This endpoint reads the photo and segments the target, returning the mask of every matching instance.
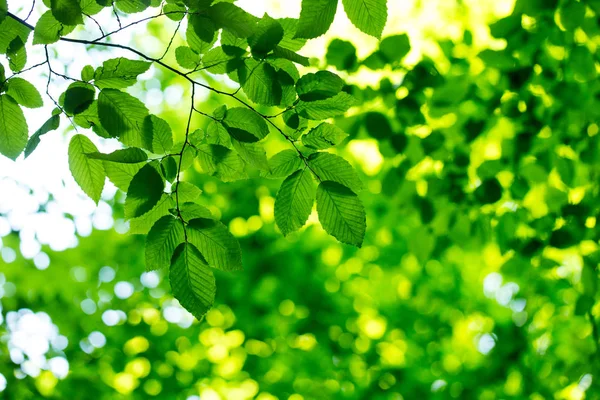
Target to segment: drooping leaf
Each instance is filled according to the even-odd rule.
[[[308,102],[302,101],[299,102],[296,108],[298,114],[306,118],[314,120],[322,120],[337,116],[342,115],[350,108],[357,105],[357,100],[352,96],[344,92],[341,92],[332,97],[322,100],[317,100]]]
[[[237,271],[243,269],[240,246],[237,240],[221,222],[210,219],[199,218],[190,220],[187,226],[188,241],[198,249],[208,262],[210,267],[226,271]]]
[[[40,142],[40,137],[45,134],[58,128],[60,123],[60,115],[53,115],[30,137],[25,148],[24,155],[26,159],[37,147]]]
[[[315,199],[316,190],[314,181],[309,170],[306,168],[295,172],[284,180],[276,197],[274,208],[275,220],[284,237],[304,226],[311,212]]]
[[[380,38],[387,21],[387,0],[342,0],[345,12],[352,23],[359,29],[365,33],[375,37]]]
[[[117,150],[111,153],[107,154],[97,152],[86,154],[88,158],[109,161],[117,163],[134,164],[146,161],[148,157],[146,153],[142,150],[138,148],[127,148],[125,149]]]
[[[25,46],[21,38],[18,36],[11,41],[7,50],[7,56],[9,60],[9,65],[10,69],[14,72],[18,72],[22,70],[25,66],[27,62],[27,55],[26,51]]]
[[[6,93],[12,97],[17,103],[25,107],[32,108],[38,108],[43,106],[43,101],[38,91],[34,85],[24,79],[18,77],[14,77],[7,81],[7,86]]]
[[[169,275],[172,290],[174,296],[184,308],[198,319],[201,319],[212,306],[214,302],[216,291],[216,285],[214,276],[201,253],[192,245],[188,243],[184,243],[177,248],[174,255]]]
[[[309,131],[306,135],[302,136],[302,142],[305,146],[317,149],[326,149],[337,145],[343,141],[348,135],[342,130],[336,126],[328,123],[321,123],[321,124]]]
[[[75,180],[82,190],[93,200],[98,204],[104,186],[106,177],[102,161],[90,159],[85,154],[99,151],[94,144],[84,135],[78,134],[71,139],[68,150],[68,158],[70,170]]]
[[[98,96],[98,116],[103,128],[113,137],[119,137],[120,141],[126,145],[137,147],[146,147],[148,140],[144,140],[143,129],[145,119],[149,112],[142,102],[127,93],[112,89],[103,89]]]
[[[319,184],[316,195],[318,218],[326,232],[333,236],[341,242],[361,247],[364,238],[366,227],[366,216],[364,207],[356,194],[348,188],[336,182],[328,181],[324,181]]]
[[[146,61],[132,60],[122,57],[107,60],[103,62],[102,66],[97,68],[94,74],[94,84],[102,89],[110,88],[113,89],[120,89],[128,87],[136,83],[138,76],[146,72],[152,64]]]
[[[355,192],[360,192],[363,188],[362,183],[357,173],[351,165],[343,158],[333,154],[325,152],[311,154],[308,159],[309,166],[322,181],[331,181],[336,182],[349,188]]]
[[[53,15],[51,11],[46,11],[40,18],[36,24],[34,31],[33,44],[51,44],[57,42],[61,36],[64,36],[70,33],[75,29],[75,25],[69,25],[59,22]]]
[[[225,117],[222,122],[231,137],[244,142],[255,142],[260,140],[267,136],[269,132],[268,127],[264,119],[249,109],[241,107],[227,109]]]
[[[66,25],[77,25],[83,23],[82,12],[80,4],[78,0],[50,0],[51,6],[52,15],[56,18],[56,20]]]
[[[276,154],[268,160],[270,172],[263,175],[268,178],[283,178],[287,177],[302,167],[302,160],[299,158],[297,150],[286,149]]]
[[[164,185],[162,178],[156,169],[152,165],[148,164],[139,170],[133,178],[128,189],[124,207],[124,217],[128,219],[141,216],[151,210],[159,201],[163,193]]]
[[[344,85],[344,81],[337,75],[328,71],[319,71],[316,73],[310,73],[301,77],[296,84],[296,90],[301,100],[306,101],[311,101],[327,99],[336,95],[341,91]]]
[[[294,38],[303,38],[308,39],[315,38],[322,35],[327,32],[334,19],[337,8],[338,0],[302,0],[302,5],[300,17]]]
[[[146,239],[145,254],[146,270],[157,270],[163,268],[169,267],[175,249],[185,240],[183,222],[170,215],[166,215],[156,221],[150,230]]]
[[[16,102],[8,94],[0,95],[0,153],[9,158],[15,160],[21,153],[27,144],[28,136],[28,127],[23,112]]]

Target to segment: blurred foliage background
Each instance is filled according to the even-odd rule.
[[[164,273],[144,273],[142,236],[127,235],[122,212],[124,193],[106,194],[100,208],[77,216],[61,208],[62,228],[41,235],[24,226],[23,215],[36,214],[27,224],[51,224],[60,199],[1,176],[0,233],[0,397],[8,399],[60,398],[65,399],[374,399],[600,399],[600,304],[598,292],[598,207],[600,86],[598,79],[600,0],[523,0],[509,1],[443,0],[389,1],[390,17],[382,43],[363,35],[339,18],[327,36],[310,42],[302,54],[314,57],[312,65],[330,68],[348,80],[346,90],[361,100],[361,106],[334,122],[351,135],[342,151],[362,173],[368,228],[364,246],[359,250],[337,243],[319,228],[313,213],[305,230],[285,240],[273,224],[273,204],[280,182],[265,180],[254,173],[250,181],[225,184],[199,173],[186,176],[205,190],[202,200],[241,241],[246,271],[235,274],[218,273],[217,306],[197,322],[172,299]],[[130,38],[144,49],[169,40],[172,21],[156,20]],[[154,69],[152,77],[136,84],[136,94],[143,98],[182,84],[179,78]],[[173,101],[152,103],[166,119],[183,121],[185,112]],[[289,12],[284,2],[266,2],[262,11]],[[76,235],[68,246],[53,245],[53,235]],[[270,155],[286,147],[285,142],[272,138],[267,147]],[[202,103],[209,111],[224,100],[207,96]],[[229,84],[208,73],[204,78],[215,86]]]

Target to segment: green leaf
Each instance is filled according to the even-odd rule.
[[[151,0],[116,0],[115,2],[118,9],[128,14],[141,12],[147,9],[151,4]]]
[[[216,47],[207,52],[202,58],[203,68],[209,72],[215,74],[224,74],[229,72],[235,67],[232,67],[231,63],[234,63],[234,59],[238,58],[237,55],[228,54],[224,51],[223,47]]]
[[[30,137],[25,148],[24,155],[26,159],[37,147],[40,142],[40,137],[45,134],[58,128],[60,123],[60,115],[53,115]]]
[[[0,153],[14,161],[21,153],[27,144],[28,136],[28,127],[23,112],[16,102],[8,95],[0,95]]]
[[[2,23],[6,17],[8,8],[7,5],[7,1],[5,0],[0,0],[0,23]]]
[[[127,191],[131,182],[133,178],[137,173],[146,163],[131,164],[127,164],[107,161],[102,161],[103,165],[108,178],[116,187],[125,192]]]
[[[7,81],[8,86],[6,92],[9,95],[19,104],[25,107],[32,108],[38,108],[43,106],[43,101],[37,89],[29,82],[22,78],[14,77]]]
[[[297,29],[294,38],[301,38],[310,39],[318,37],[326,33],[334,19],[337,8],[338,0],[302,0],[302,5],[300,17]]]
[[[293,52],[300,50],[306,43],[307,39],[297,38],[295,37],[299,21],[298,19],[290,18],[283,18],[277,20],[283,28],[284,32],[284,36],[280,42],[278,47],[289,50]]]
[[[231,137],[244,142],[255,142],[264,138],[268,135],[269,131],[268,127],[264,119],[253,111],[242,107],[235,107],[227,110],[225,117],[222,122]]]
[[[199,15],[193,14],[188,16],[188,20],[198,38],[205,42],[209,43],[213,41],[214,38],[217,31],[217,28],[212,20],[208,18],[204,15]]]
[[[305,146],[317,149],[326,149],[337,145],[343,141],[348,136],[346,133],[336,126],[328,123],[322,123],[311,130],[305,135],[302,138],[302,142]]]
[[[302,101],[312,101],[330,98],[340,93],[344,85],[344,81],[337,75],[328,71],[319,71],[316,73],[310,73],[301,77],[296,84],[296,89],[299,96]]]
[[[111,153],[107,154],[97,152],[85,154],[92,159],[104,160],[113,162],[117,163],[134,164],[146,161],[148,157],[146,153],[142,150],[138,148],[127,148],[125,149],[117,150]]]
[[[173,254],[178,245],[185,241],[184,227],[181,221],[170,215],[166,215],[161,218],[153,225],[148,234],[145,247],[145,261],[147,270],[157,270],[163,268],[169,267]]]
[[[186,30],[186,36],[187,42],[191,49],[198,54],[203,54],[210,50],[216,41],[218,36],[214,30],[213,36],[210,41],[205,41],[200,38],[196,32],[192,24],[188,23],[188,26]],[[188,18],[189,21],[189,15]]]
[[[185,15],[187,10],[186,10],[185,6],[179,4],[169,3],[170,4],[166,4],[163,8],[163,13],[166,14],[168,18],[175,21],[179,21],[183,19]]]
[[[118,137],[123,144],[136,147],[146,147],[148,140],[144,136],[142,130],[148,111],[142,102],[127,93],[112,89],[105,89],[100,92],[98,99],[98,116],[103,128],[113,137]]]
[[[345,11],[352,24],[365,33],[375,37],[380,38],[386,24],[387,16],[387,0],[341,0]]]
[[[96,0],[80,0],[80,4],[82,12],[82,14],[87,15],[94,15],[98,13],[103,10],[104,6],[100,5]]]
[[[380,43],[379,47],[379,51],[387,63],[400,62],[409,52],[411,48],[409,38],[406,34],[399,35],[389,36],[383,39]]]
[[[173,147],[173,134],[170,125],[164,120],[153,115],[149,115],[143,120],[142,138],[144,142],[144,147],[156,154],[167,154]]]
[[[200,196],[202,192],[202,190],[192,183],[183,181],[184,182],[179,182],[174,190],[176,191],[180,203],[189,202],[193,202],[197,200]],[[172,195],[175,197],[175,194]]]
[[[130,220],[130,233],[135,234],[147,234],[156,222],[162,217],[169,214],[169,210],[175,207],[175,202],[169,194],[163,194],[157,204],[147,213],[139,217]],[[134,164],[116,164],[123,166],[130,166]]]
[[[253,55],[263,56],[272,51],[283,38],[284,34],[283,28],[278,21],[265,14],[259,22],[253,35],[248,38],[248,43],[252,51]]]
[[[73,82],[65,92],[63,108],[69,114],[73,115],[81,113],[87,109],[92,103],[95,97],[95,89],[92,85],[80,82]]]
[[[210,267],[226,271],[235,271],[243,269],[241,254],[241,250],[238,242],[228,230],[221,222],[210,219],[199,218],[190,220],[187,226],[188,241],[196,247],[206,259]]]
[[[492,178],[484,181],[481,184],[474,192],[475,197],[483,204],[490,204],[495,203],[502,198],[503,190],[502,186],[496,178]]]
[[[21,38],[18,36],[11,41],[7,50],[7,56],[9,60],[9,65],[10,69],[14,72],[18,72],[23,69],[27,62],[27,55],[26,51],[25,46]]]
[[[162,178],[156,169],[152,165],[148,164],[139,170],[133,178],[129,186],[124,206],[124,217],[128,219],[141,216],[151,210],[160,200],[164,189],[164,184]]]
[[[36,23],[34,31],[33,44],[51,44],[57,42],[61,36],[64,36],[70,33],[75,29],[75,25],[66,25],[60,22],[52,15],[51,11],[46,11]]]
[[[258,104],[273,106],[280,105],[282,98],[282,88],[277,76],[275,69],[269,64],[265,62],[260,62],[253,59],[248,59],[244,61],[244,66],[237,70],[240,83],[244,92],[251,101]]]
[[[189,47],[185,46],[179,46],[175,51],[175,55],[177,63],[182,67],[188,69],[195,69],[200,63],[200,55],[193,50]]]
[[[178,164],[174,156],[169,156],[160,162],[162,172],[167,181],[172,182],[176,178],[178,170]]]
[[[224,182],[234,181],[248,178],[244,162],[237,153],[223,146],[217,145],[206,144],[198,146],[198,161],[203,171],[208,174],[213,175]]]
[[[356,194],[345,186],[335,182],[328,181],[324,181],[319,184],[316,195],[318,218],[326,232],[333,236],[341,242],[361,247],[364,238],[366,227],[366,215],[362,203]]]
[[[83,23],[81,6],[80,5],[79,0],[50,0],[51,4],[51,8],[52,14],[56,19],[58,21],[66,25],[75,25]]]
[[[362,183],[357,173],[351,165],[343,158],[333,154],[325,152],[311,154],[308,159],[309,166],[322,181],[331,181],[336,182],[349,188],[355,192],[360,192],[363,188]]]
[[[256,142],[252,143],[243,142],[233,139],[231,141],[234,148],[242,159],[249,164],[263,171],[269,171],[269,165],[267,159],[265,150],[262,144]]]
[[[212,306],[214,302],[216,291],[216,285],[214,276],[201,253],[192,245],[188,243],[184,243],[179,247],[176,250],[170,270],[169,277],[174,296],[184,308],[198,319],[201,319]]]
[[[5,54],[8,48],[11,43],[16,37],[20,37],[23,43],[27,43],[27,40],[31,30],[30,28],[11,18],[5,18],[0,24],[0,54]]]
[[[267,178],[283,178],[287,177],[302,167],[303,163],[299,156],[297,151],[289,149],[288,150],[284,150],[276,154],[268,160],[270,172],[263,175]]]
[[[274,208],[274,214],[277,225],[285,237],[286,236],[304,226],[311,212],[315,199],[315,184],[310,171],[306,168],[295,172],[284,180],[276,197]]]
[[[128,58],[119,57],[107,60],[103,62],[102,66],[97,68],[94,74],[94,84],[102,89],[108,88],[117,89],[125,88],[135,84],[139,75],[145,73],[149,68],[151,63],[143,61],[126,59]]]
[[[212,6],[207,10],[207,14],[215,23],[218,27],[223,28],[238,37],[243,38],[247,38],[254,34],[258,19],[240,8],[230,3],[221,2]]]
[[[94,76],[94,72],[95,72],[94,68],[90,65],[87,65],[82,69],[81,74],[81,79],[86,82],[93,80]]]
[[[102,162],[98,160],[89,159],[85,154],[99,151],[96,147],[88,138],[81,134],[77,134],[71,139],[68,150],[68,158],[70,170],[75,180],[82,190],[93,200],[98,204],[104,186],[106,177]]]
[[[318,100],[309,102],[299,101],[296,109],[299,115],[306,118],[314,120],[322,120],[333,117],[342,115],[350,108],[357,105],[358,103],[356,99],[350,95],[344,92],[341,92],[330,98],[322,100]]]
[[[383,114],[378,112],[369,112],[365,114],[365,126],[370,136],[377,139],[382,140],[387,138],[393,135],[393,131],[389,121],[387,117]]]
[[[326,55],[327,64],[334,66],[337,70],[344,71],[355,71],[358,65],[356,53],[356,49],[352,43],[339,39],[335,39],[330,42]]]
[[[278,46],[274,49],[273,53],[275,56],[289,60],[304,66],[309,66],[310,64],[309,59],[292,51],[282,47]]]
[[[231,140],[229,134],[227,130],[223,125],[223,124],[217,121],[210,121],[207,128],[206,139],[206,143],[219,145],[227,147],[231,147]]]
[[[207,208],[202,206],[195,203],[188,202],[186,203],[180,204],[180,215],[183,220],[186,221],[199,218],[204,218],[213,219],[211,212]],[[177,209],[172,209],[171,212],[177,212]]]

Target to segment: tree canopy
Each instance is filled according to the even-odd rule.
[[[59,176],[63,188],[73,179],[81,205],[63,205],[64,193],[28,187],[30,180],[0,176],[0,393],[11,398],[98,398],[271,399],[546,398],[567,399],[600,398],[600,335],[598,198],[600,89],[598,55],[600,2],[592,0],[474,2],[430,0],[404,6],[383,0],[301,0],[296,17],[278,17],[275,8],[259,16],[241,2],[210,0],[47,0],[29,3],[0,0],[0,168],[23,172],[52,139],[61,144],[54,158],[63,157],[72,177]],[[338,37],[335,20],[350,23],[351,37]],[[49,158],[39,175],[54,176]],[[321,59],[310,44],[324,44]],[[56,244],[59,238],[72,237],[67,245]]]

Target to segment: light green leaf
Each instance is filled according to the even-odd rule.
[[[8,86],[6,92],[9,95],[19,104],[25,107],[32,108],[38,108],[43,106],[43,101],[37,89],[29,82],[21,78],[15,77],[7,81]]]
[[[201,253],[192,245],[188,243],[184,243],[179,247],[176,250],[170,270],[169,278],[174,296],[184,308],[198,319],[201,319],[212,306],[214,302],[216,291],[216,285],[214,276]]]
[[[75,25],[66,25],[60,22],[53,16],[51,11],[46,11],[36,23],[34,31],[33,44],[51,44],[57,42],[61,37],[69,34],[75,29]]]
[[[37,147],[40,142],[40,137],[45,134],[58,128],[60,123],[60,115],[53,115],[30,137],[25,148],[24,155],[26,159]]]
[[[192,183],[183,181],[184,182],[179,182],[174,190],[174,193],[176,191],[180,203],[189,202],[193,202],[197,200],[200,196],[202,192],[202,190]],[[173,197],[176,198],[174,194],[173,193]]]
[[[142,130],[148,111],[142,102],[127,93],[112,89],[105,89],[100,92],[98,99],[98,115],[100,122],[105,130],[113,137],[118,137],[123,144],[136,147],[146,147],[148,140],[144,138]]]
[[[236,152],[223,146],[216,145],[205,144],[198,146],[198,161],[203,171],[208,174],[213,175],[224,182],[234,181],[248,178],[245,168],[245,163]]]
[[[343,158],[333,154],[325,152],[311,154],[308,159],[308,163],[310,167],[320,179],[322,181],[334,181],[349,188],[355,192],[360,192],[363,188],[362,183],[357,173],[351,165]]]
[[[287,149],[276,154],[268,160],[270,172],[263,175],[267,178],[283,178],[287,177],[302,167],[303,164],[296,150]]]
[[[145,247],[145,261],[147,270],[156,270],[168,267],[174,252],[178,245],[185,241],[183,222],[170,215],[166,215],[161,218],[153,225],[148,234]]]
[[[189,221],[193,219],[202,218],[213,219],[211,212],[205,207],[195,203],[189,202],[180,204],[180,214],[181,218],[185,221]],[[177,209],[172,209],[171,212],[177,212]]]
[[[21,153],[27,144],[28,136],[28,127],[23,112],[13,98],[7,95],[0,95],[0,153],[14,161]]]
[[[340,241],[354,246],[361,247],[363,241],[366,228],[366,216],[364,208],[360,200],[356,194],[346,187],[338,183],[329,181],[322,181],[318,187],[316,196],[317,202],[317,209],[319,220],[325,231]]]
[[[135,234],[147,234],[155,223],[162,217],[169,214],[169,210],[175,207],[175,201],[169,194],[163,194],[157,204],[147,213],[139,217],[130,220],[130,233]],[[115,165],[130,166],[135,164],[117,164]]]
[[[190,47],[195,53],[200,54],[205,54],[209,50],[210,50],[216,41],[218,36],[215,31],[210,41],[205,41],[201,39],[195,31],[193,25],[188,23],[188,26],[186,30],[186,36],[187,42]]]
[[[282,88],[277,76],[277,73],[271,65],[265,62],[260,62],[253,59],[244,60],[244,67],[237,69],[239,81],[244,92],[253,103],[271,106],[275,106],[280,104],[282,99]]]
[[[148,158],[146,153],[142,150],[138,148],[127,148],[125,149],[117,150],[111,153],[107,154],[97,152],[85,154],[90,158],[93,159],[104,160],[119,163],[134,164],[146,161]]]
[[[230,3],[221,2],[212,6],[207,10],[207,14],[215,23],[218,27],[223,28],[238,37],[243,38],[249,37],[254,33],[258,19],[240,8]]]
[[[162,178],[156,169],[152,165],[148,164],[139,170],[133,178],[129,186],[124,206],[124,217],[128,219],[141,216],[151,210],[160,200],[164,189],[164,183]]]
[[[16,37],[20,37],[23,43],[27,43],[28,37],[31,31],[31,29],[12,18],[5,18],[0,24],[0,54],[5,54],[10,44]]]
[[[337,8],[338,0],[302,0],[302,5],[300,17],[295,36],[295,38],[302,38],[309,39],[318,37],[327,32],[334,19]]]
[[[50,0],[51,6],[51,10],[54,17],[60,22],[66,25],[75,25],[83,23],[81,6],[80,5],[79,0]]]
[[[68,158],[70,170],[75,180],[82,190],[93,200],[97,203],[99,202],[104,185],[106,176],[102,162],[98,160],[89,159],[85,154],[99,151],[96,147],[88,138],[81,134],[77,134],[71,139],[68,150]]]
[[[269,172],[269,165],[267,159],[265,150],[262,144],[256,142],[252,143],[242,142],[235,139],[231,139],[233,147],[237,152],[242,159],[247,163],[263,171]]]
[[[304,66],[309,66],[310,64],[309,59],[288,49],[278,46],[274,49],[273,53],[275,56],[289,60]]]
[[[184,68],[189,69],[195,69],[200,63],[200,55],[192,50],[190,47],[184,46],[179,46],[175,51],[176,60],[179,65]]]
[[[274,208],[275,220],[284,237],[304,226],[311,212],[315,199],[315,185],[311,173],[308,169],[303,169],[295,172],[284,180],[276,197]]]
[[[349,135],[336,126],[328,123],[322,123],[311,130],[305,135],[302,138],[302,142],[305,146],[317,149],[326,149],[338,145]]]
[[[210,219],[199,218],[190,220],[187,226],[188,241],[199,249],[201,253],[206,259],[210,267],[226,271],[235,271],[243,269],[239,243],[235,238],[221,222]]]
[[[157,154],[167,154],[173,147],[173,134],[170,125],[164,120],[153,115],[149,115],[143,120],[142,138],[145,144],[144,147]]]
[[[222,122],[231,137],[243,142],[255,142],[264,138],[268,135],[269,131],[268,127],[263,118],[251,110],[240,107],[235,107],[227,110],[225,117]]]
[[[7,5],[7,0],[0,0],[0,23],[2,23],[6,17],[8,8]]]
[[[137,173],[146,163],[131,164],[127,164],[107,161],[103,161],[103,165],[108,178],[116,187],[125,192],[127,191],[131,182],[133,178]]]
[[[387,21],[387,0],[342,0],[345,12],[352,23],[360,30],[369,35],[380,38]]]
[[[312,101],[309,102],[299,101],[296,109],[299,115],[312,120],[322,120],[342,115],[350,108],[357,105],[358,103],[356,99],[350,95],[344,92],[341,92],[336,95],[328,99]]]
[[[123,12],[128,14],[141,12],[147,9],[151,4],[151,0],[116,0],[115,2],[119,10],[123,11]]]
[[[94,84],[102,89],[110,88],[115,89],[121,89],[135,84],[139,75],[145,73],[149,68],[151,63],[143,61],[126,59],[128,58],[119,57],[107,60],[103,62],[102,66],[97,68],[94,74]]]
[[[81,72],[81,79],[86,82],[88,82],[92,80],[93,79],[95,70],[94,69],[91,65],[87,65],[85,66],[84,66]]]
[[[284,34],[283,28],[278,21],[265,14],[259,22],[253,35],[248,38],[248,43],[252,51],[253,55],[263,56],[272,51],[283,38]]]
[[[231,140],[227,130],[222,123],[215,121],[210,121],[207,128],[206,139],[206,143],[211,144],[215,144],[227,147],[231,147]]]
[[[299,22],[299,20],[294,18],[284,18],[276,20],[280,23],[284,31],[284,35],[282,39],[279,43],[279,47],[289,50],[293,52],[300,50],[306,44],[307,40],[300,38],[295,38],[296,33]]]
[[[409,38],[406,34],[397,35],[389,36],[383,39],[380,44],[379,49],[380,52],[383,56],[386,62],[391,63],[398,62],[402,60],[409,52],[411,48]]]
[[[25,46],[21,38],[17,35],[11,42],[7,50],[7,56],[9,60],[9,66],[12,71],[15,72],[21,71],[27,63],[27,55],[26,51]]]
[[[301,77],[296,84],[296,89],[299,96],[302,101],[312,101],[330,98],[340,93],[344,85],[344,81],[337,75],[328,71],[319,71],[316,73],[310,73]]]
[[[202,60],[203,68],[209,72],[215,74],[223,74],[227,73],[231,71],[233,67],[230,63],[235,63],[233,60],[239,57],[236,55],[227,54],[224,50],[223,47],[215,47],[209,51],[203,56]]]

